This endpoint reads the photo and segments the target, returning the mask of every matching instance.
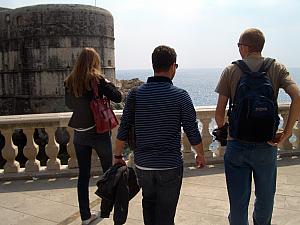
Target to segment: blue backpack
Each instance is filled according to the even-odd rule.
[[[229,117],[229,132],[231,137],[241,140],[251,142],[265,142],[274,138],[279,125],[278,106],[276,101],[272,84],[267,74],[267,72],[271,65],[275,60],[267,57],[258,72],[252,72],[243,60],[239,60],[232,63],[232,64],[236,64],[243,73],[238,83],[233,101],[230,98],[228,115]]]

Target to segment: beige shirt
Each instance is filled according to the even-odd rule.
[[[225,68],[221,76],[215,91],[221,95],[234,99],[235,91],[238,83],[242,74],[242,71],[234,63]],[[280,63],[275,61],[270,67],[267,73],[271,81],[273,86],[276,100],[278,96],[279,88],[286,90],[289,85],[295,84],[285,66]],[[260,68],[264,60],[264,57],[255,55],[251,55],[244,59],[244,61],[252,71],[258,71]]]

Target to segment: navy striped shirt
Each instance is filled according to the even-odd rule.
[[[160,169],[177,167],[182,166],[183,160],[181,150],[181,126],[182,126],[191,144],[194,145],[201,143],[201,139],[196,118],[196,113],[190,97],[186,91],[173,85],[172,81],[168,78],[160,76],[148,77],[147,82],[138,88],[136,94],[135,116],[136,134],[136,143],[137,147],[135,151],[135,162],[138,166],[143,167]],[[129,93],[123,112],[117,138],[126,142],[128,127],[130,120],[129,102],[132,101],[132,94]]]

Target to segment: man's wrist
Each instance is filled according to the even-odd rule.
[[[114,154],[114,159],[122,159],[123,157],[123,155],[122,154],[118,155],[119,154]]]
[[[196,152],[196,157],[203,157],[204,155],[204,153],[199,153],[201,154],[197,153]]]

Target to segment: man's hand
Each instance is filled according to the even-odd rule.
[[[286,133],[282,131],[278,131],[275,136],[271,141],[268,141],[268,145],[269,144],[273,146],[281,146],[292,134],[292,132],[290,132]]]
[[[113,161],[113,165],[119,164],[124,165],[126,165],[126,163],[123,158],[119,159],[114,158]]]
[[[195,151],[195,156],[196,164],[197,168],[202,168],[206,165],[204,153],[203,147],[203,143],[201,141],[199,144],[195,145],[192,146]]]
[[[115,145],[116,147],[113,153],[114,153],[113,158],[113,165],[119,164],[124,165],[126,165],[126,161],[125,163],[123,156],[123,151],[125,143],[125,141],[120,140],[117,138],[116,137],[116,141]]]
[[[197,154],[196,157],[196,164],[197,168],[204,168],[206,164],[205,159],[205,158],[204,154]]]

